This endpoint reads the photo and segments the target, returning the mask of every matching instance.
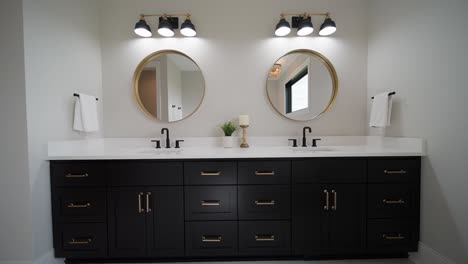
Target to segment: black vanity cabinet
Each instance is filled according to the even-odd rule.
[[[296,259],[316,258],[320,259],[376,256],[381,257],[404,257],[409,252],[418,250],[419,233],[420,157],[415,157],[338,158],[171,160],[55,161],[51,161],[51,182],[55,257],[62,257],[71,262],[113,262],[173,260]]]
[[[134,162],[111,162],[107,164],[109,192],[108,227],[108,236],[109,256],[115,258],[140,257],[184,257],[184,210],[182,179],[182,162],[164,162],[136,161]]]
[[[324,255],[361,254],[365,252],[366,244],[366,160],[327,159],[304,160],[293,161],[294,196],[293,201],[293,244],[294,254],[299,255],[313,256]]]

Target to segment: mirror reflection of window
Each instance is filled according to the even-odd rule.
[[[290,119],[303,121],[310,120],[319,116],[328,109],[335,97],[337,80],[336,73],[329,61],[321,55],[312,51],[299,51],[289,53],[277,60],[269,71],[266,85],[268,97],[273,107],[282,115]]]
[[[309,108],[309,82],[308,67],[305,67],[299,74],[292,79],[286,83],[285,87],[286,109],[286,113],[290,113]]]

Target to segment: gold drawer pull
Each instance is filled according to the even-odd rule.
[[[67,208],[87,208],[91,206],[91,203],[87,202],[89,203],[77,204],[73,203],[69,203],[67,206]]]
[[[218,243],[222,242],[222,236],[202,236],[202,242],[213,243]]]
[[[329,194],[328,190],[324,190],[323,192],[325,193],[325,204],[323,208],[324,208],[324,210],[328,211],[330,207],[329,206]]]
[[[220,206],[220,201],[218,200],[203,200],[202,202],[201,200],[201,205],[204,206]]]
[[[384,173],[387,174],[405,174],[408,172],[404,170],[384,170]]]
[[[94,240],[91,238],[72,238],[69,242],[68,240],[68,244],[75,245],[84,245],[89,244]]]
[[[202,171],[201,174],[201,176],[219,176],[221,175],[221,171]]]
[[[86,174],[72,174],[68,173],[70,174],[65,175],[65,178],[84,178],[89,177],[89,174],[85,173]]]
[[[275,236],[273,235],[255,235],[255,240],[258,241],[275,241]]]
[[[391,236],[387,234],[383,234],[382,237],[383,239],[388,240],[404,240],[405,238],[406,237],[402,236],[402,234],[398,234],[397,236]]]
[[[333,197],[333,201],[334,203],[332,207],[331,208],[331,209],[336,211],[337,209],[337,192],[334,190],[332,190]]]
[[[258,206],[271,206],[275,205],[275,200],[256,200],[255,203]]]
[[[403,199],[395,200],[391,200],[383,199],[382,203],[383,202],[385,204],[405,204],[405,201]]]
[[[146,212],[149,213],[153,210],[150,207],[150,199],[152,194],[151,192],[147,192],[146,195]]]
[[[275,171],[255,171],[255,175],[258,176],[273,176],[275,175]]]
[[[143,192],[139,192],[137,196],[138,196],[138,213],[140,213],[140,214],[144,212],[144,209],[142,207],[142,202]]]

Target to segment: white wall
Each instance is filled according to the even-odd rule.
[[[0,199],[1,214],[0,219],[0,263],[10,263],[14,261],[18,263],[28,263],[32,257],[32,245],[31,238],[32,234],[31,221],[31,198],[29,190],[26,107],[24,72],[23,33],[23,26],[22,1],[6,0],[1,2],[0,15],[0,96]]]
[[[106,103],[104,109],[105,137],[146,137],[157,136],[161,127],[170,127],[176,136],[220,136],[222,131],[216,126],[245,112],[251,116],[250,135],[290,135],[299,134],[302,127],[308,125],[314,127],[314,134],[343,135],[366,135],[367,15],[367,0],[361,0],[294,0],[288,1],[272,0],[175,0],[171,1],[163,0],[101,0],[101,19],[103,86]],[[204,75],[206,83],[206,94],[204,102],[196,113],[186,120],[170,124],[158,122],[141,112],[132,93],[132,79],[135,68],[144,57],[156,50],[175,49],[185,53],[196,61]],[[330,59],[337,71],[340,82],[337,100],[329,112],[319,119],[306,122],[293,122],[281,116],[270,106],[265,90],[265,83],[269,69],[278,58],[293,49],[310,49],[318,51]],[[320,12],[329,11],[338,25],[338,32],[334,37],[276,38],[273,32],[280,12],[293,12],[313,11]],[[132,31],[140,13],[190,12],[199,34],[197,38],[162,38],[156,37],[148,39],[137,38]],[[316,29],[323,22],[322,18],[313,18]],[[155,36],[157,27],[155,20],[149,19]]]
[[[421,242],[459,264],[468,263],[468,209],[466,196],[468,183],[467,170],[468,142],[467,138],[468,124],[468,71],[468,17],[466,13],[468,9],[468,2],[464,0],[449,0],[445,1],[429,0],[372,0],[369,38],[368,85],[369,97],[381,91],[396,90],[393,123],[387,134],[396,136],[421,137],[428,139],[428,156],[422,160],[422,193]]]
[[[51,253],[52,242],[49,176],[49,163],[45,161],[47,154],[47,141],[52,140],[78,138],[82,137],[72,131],[73,98],[73,92],[83,92],[95,95],[101,98],[97,105],[102,106],[106,99],[102,98],[101,87],[101,63],[99,35],[98,4],[92,0],[24,0],[24,34],[26,81],[30,182],[33,204],[32,208],[34,237],[34,259],[40,258],[45,264]]]

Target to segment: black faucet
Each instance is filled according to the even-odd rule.
[[[165,133],[163,132],[166,132],[166,144],[166,148],[170,148],[170,142],[169,129],[167,128],[162,128],[161,130],[161,134],[164,135]]]
[[[312,134],[312,129],[309,127],[304,127],[303,130],[302,145],[302,147],[307,147],[306,136],[306,130],[308,130],[310,134],[311,132]]]

